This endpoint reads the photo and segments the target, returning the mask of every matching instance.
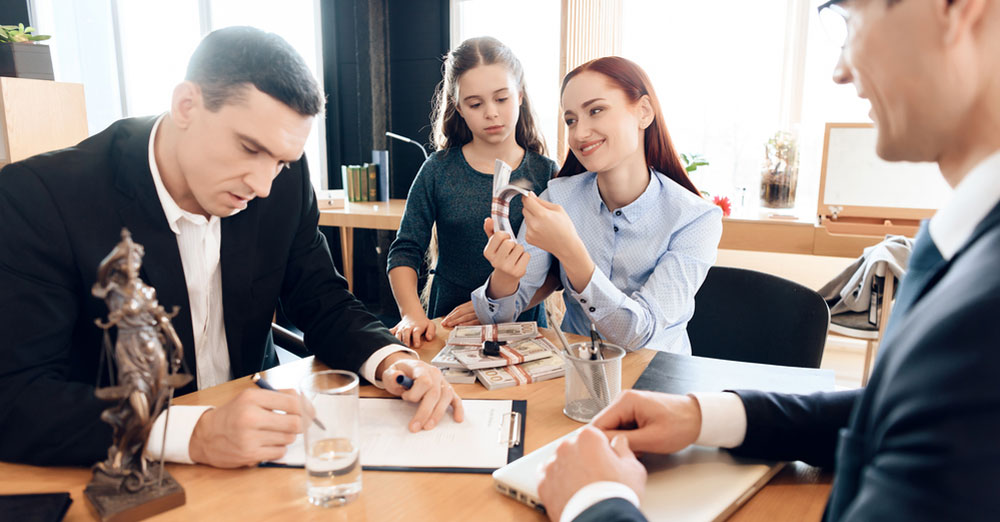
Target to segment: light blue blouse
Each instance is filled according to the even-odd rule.
[[[570,217],[595,264],[595,270],[588,285],[579,292],[573,290],[562,267],[559,271],[567,311],[562,324],[564,331],[588,336],[592,321],[604,338],[630,351],[643,347],[688,355],[691,351],[686,326],[694,311],[694,297],[715,259],[722,230],[721,209],[684,188],[652,168],[650,181],[643,193],[632,203],[613,212],[606,207],[599,194],[596,173],[590,172],[551,180],[540,198],[560,204]],[[559,261],[546,251],[525,243],[523,225],[517,237],[531,257],[526,271],[515,294],[496,300],[485,297],[487,283],[473,291],[472,300],[478,318],[484,323],[510,322],[521,312],[544,281],[551,265]]]

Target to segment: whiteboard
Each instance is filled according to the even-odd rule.
[[[877,130],[872,125],[844,126],[835,126],[828,124],[828,135],[825,166],[825,187],[822,200],[824,205],[903,208],[914,209],[939,209],[951,194],[951,187],[944,181],[937,163],[886,162],[876,155]]]

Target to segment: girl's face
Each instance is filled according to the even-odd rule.
[[[652,109],[645,97],[635,104],[631,102],[623,91],[602,74],[591,71],[585,71],[572,78],[565,87],[562,98],[569,147],[587,171],[602,172],[612,170],[628,160],[645,162],[643,142],[644,130],[652,121]]]
[[[458,82],[457,109],[471,131],[475,140],[495,145],[514,139],[515,131],[518,121],[521,96],[517,83],[502,64],[479,65],[462,74]]]

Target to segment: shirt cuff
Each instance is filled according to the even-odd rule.
[[[700,433],[695,443],[696,445],[727,448],[734,448],[740,446],[744,440],[747,428],[747,416],[744,404],[737,394],[728,392],[718,392],[716,393],[694,393],[688,394],[698,402],[702,418]]]
[[[596,265],[592,276],[586,287],[579,292],[573,290],[572,285],[568,285],[566,289],[570,294],[571,298],[579,305],[592,322],[597,323],[610,314],[622,307],[625,296],[607,277]]]
[[[569,522],[594,505],[609,498],[622,498],[630,502],[638,508],[640,507],[640,502],[637,494],[630,488],[622,483],[607,481],[590,483],[577,491],[569,500],[563,510],[559,522]]]
[[[497,299],[492,299],[487,296],[486,292],[492,277],[492,274],[484,284],[472,292],[471,297],[474,309],[478,318],[482,324],[494,324],[513,321],[517,315],[516,305],[518,293],[517,290],[509,296]]]
[[[384,385],[377,379],[375,374],[379,365],[385,358],[394,353],[399,352],[405,352],[412,355],[419,360],[419,356],[414,350],[398,344],[390,344],[374,352],[362,365],[359,372],[363,378],[380,389],[384,389]]]
[[[189,454],[189,444],[195,426],[202,415],[213,407],[209,406],[173,406],[169,408],[170,417],[165,442],[164,438],[164,430],[166,423],[167,412],[161,413],[154,423],[147,439],[145,454],[150,460],[159,461],[162,456],[165,461],[169,462],[190,464],[194,463]]]

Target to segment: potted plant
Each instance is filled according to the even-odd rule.
[[[799,156],[796,136],[789,132],[779,131],[765,144],[765,157],[761,171],[761,184],[760,193],[761,205],[768,208],[793,208],[795,203],[799,162]]]
[[[49,39],[52,36],[31,34],[36,30],[32,27],[25,27],[23,23],[16,25],[0,25],[0,76],[8,76],[37,79],[54,80],[50,50],[48,46],[43,44],[36,44],[35,42]]]

